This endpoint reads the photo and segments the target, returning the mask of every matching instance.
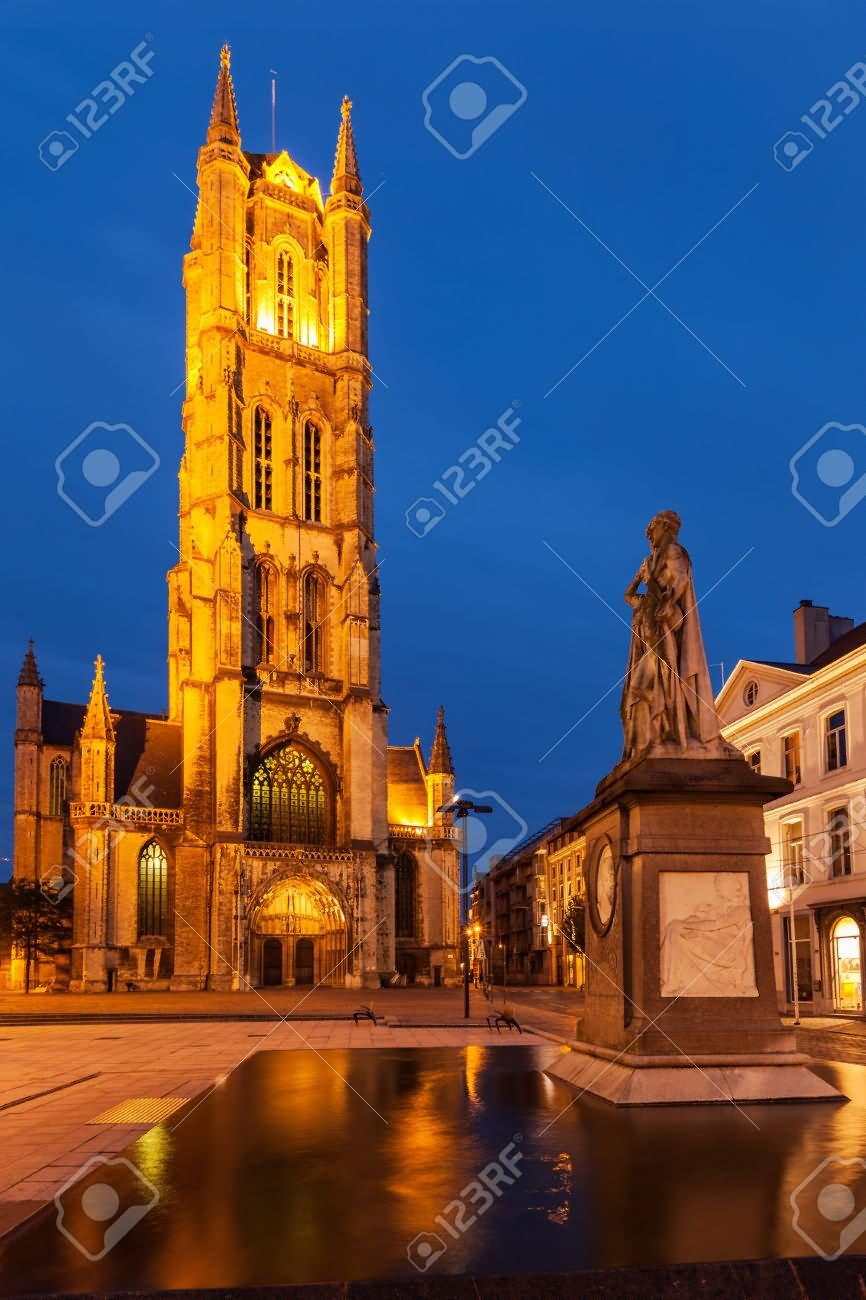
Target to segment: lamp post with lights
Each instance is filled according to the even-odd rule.
[[[468,799],[456,798],[450,803],[442,806],[437,810],[441,813],[449,813],[462,822],[461,858],[460,869],[460,911],[461,945],[463,961],[464,1019],[469,1019],[469,938],[470,932],[468,922],[469,866],[468,820],[470,814],[490,814],[494,811],[490,805],[477,804]]]

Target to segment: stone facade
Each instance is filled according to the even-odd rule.
[[[184,449],[180,468],[179,561],[168,575],[169,701],[164,718],[110,709],[102,659],[98,659],[88,707],[46,700],[31,646],[19,680],[16,741],[15,874],[37,880],[60,871],[74,894],[73,989],[96,990],[125,983],[197,990],[288,982],[375,986],[384,978],[450,983],[457,975],[458,861],[451,817],[436,810],[453,795],[454,777],[441,710],[429,770],[419,749],[389,749],[380,681],[380,595],[373,512],[373,439],[367,411],[372,374],[367,354],[367,245],[371,223],[361,184],[348,99],[343,102],[330,196],[288,154],[246,153],[241,141],[228,49],[224,47],[206,142],[198,155],[198,209],[184,271],[187,308]]]

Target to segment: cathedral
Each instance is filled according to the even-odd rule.
[[[227,46],[223,48],[206,141],[198,154],[198,207],[184,270],[186,301],[186,392],[179,488],[179,561],[168,575],[168,712],[163,717],[116,709],[109,702],[110,667],[97,657],[87,705],[46,700],[32,644],[24,660],[17,688],[14,876],[72,896],[71,949],[39,965],[39,982],[76,991],[135,989],[223,990],[285,985],[378,987],[382,981],[447,984],[459,978],[458,831],[442,808],[454,794],[453,767],[441,708],[428,761],[419,745],[390,746],[380,684],[380,599],[373,512],[373,442],[367,407],[372,375],[367,354],[369,212],[364,201],[348,100],[344,98],[330,193],[285,152],[266,154],[243,151]],[[22,956],[13,954],[10,985],[22,988]]]

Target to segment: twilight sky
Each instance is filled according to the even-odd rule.
[[[278,70],[277,142],[328,186],[342,94],[349,93],[373,223],[370,275],[377,530],[382,564],[384,680],[392,743],[430,742],[437,704],[445,703],[459,784],[494,795],[531,829],[586,802],[621,750],[617,705],[629,638],[622,594],[644,551],[644,524],[658,508],[677,508],[692,559],[715,687],[740,656],[786,659],[791,653],[790,612],[803,596],[862,621],[865,502],[827,528],[793,494],[789,460],[827,424],[866,425],[866,99],[865,13],[845,0],[827,10],[801,0],[607,3],[420,0],[317,5],[145,4],[69,6],[8,0],[4,8],[6,377],[3,407],[7,484],[0,772],[0,858],[10,857],[14,684],[29,635],[51,698],[86,699],[95,653],[102,652],[113,706],[158,711],[165,707],[166,571],[174,562],[183,362],[181,264],[193,221],[196,150],[204,138],[222,40],[230,40],[244,148],[270,149],[270,68]],[[129,424],[160,458],[159,468],[101,527],[89,527],[58,495],[54,459],[94,421]],[[866,471],[866,431],[829,432],[803,456],[801,490],[826,518]],[[88,139],[66,118],[144,41],[152,73]],[[486,472],[477,440],[504,418],[519,438]],[[49,138],[64,130],[79,146],[59,167]]]

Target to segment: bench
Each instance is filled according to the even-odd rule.
[[[376,1017],[373,1010],[370,1006],[364,1005],[353,1013],[353,1019],[356,1026],[360,1020],[369,1019],[375,1026],[376,1022]]]
[[[129,980],[125,982],[126,992],[134,992],[139,991],[139,985],[134,981]]]
[[[507,1027],[510,1032],[512,1028],[516,1028],[522,1035],[522,1030],[516,1018],[512,1013],[503,1011],[492,1014],[486,1017],[488,1028],[491,1030],[496,1027],[497,1032],[501,1032],[501,1027]]]

